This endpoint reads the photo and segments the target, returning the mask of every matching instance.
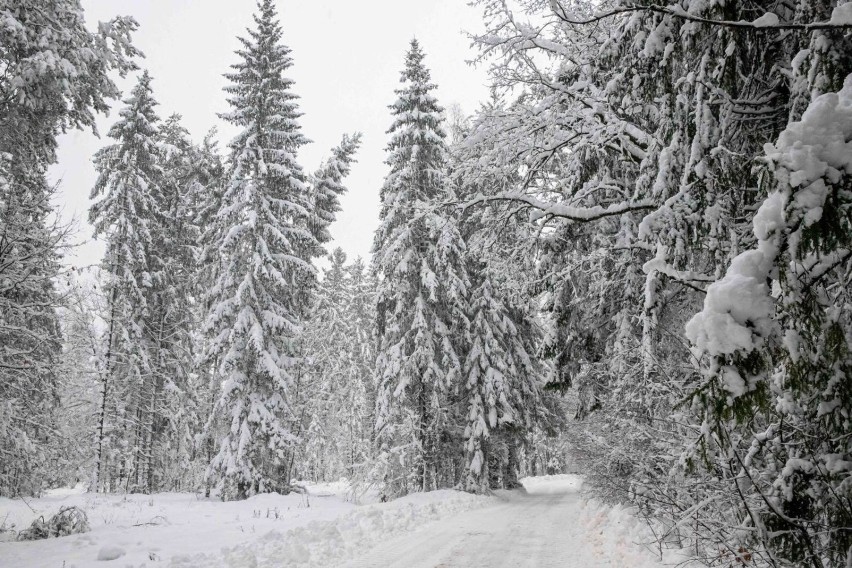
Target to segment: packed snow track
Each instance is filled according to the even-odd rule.
[[[523,568],[572,568],[661,566],[647,549],[631,541],[631,537],[623,531],[616,537],[592,516],[579,493],[581,478],[574,476],[554,476],[554,479],[536,478],[526,480],[526,492],[501,492],[496,496],[497,504],[463,513],[389,540],[362,557],[343,564],[350,568],[396,567],[403,568]]]

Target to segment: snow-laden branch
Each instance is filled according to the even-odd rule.
[[[577,18],[567,14],[557,0],[551,0],[551,7],[554,14],[563,22],[574,25],[588,25],[620,14],[638,12],[650,12],[663,14],[687,21],[692,22],[736,29],[759,30],[799,30],[803,31],[824,30],[852,30],[852,8],[840,9],[850,5],[843,5],[837,8],[829,21],[825,22],[799,23],[781,23],[774,14],[768,13],[752,22],[724,20],[718,20],[696,16],[687,12],[677,5],[673,6],[652,5],[648,6],[629,6],[615,9],[586,18]]]
[[[579,207],[558,203],[549,203],[521,193],[503,193],[491,196],[479,195],[469,201],[459,204],[466,209],[482,204],[500,201],[507,201],[524,204],[525,206],[536,210],[533,221],[544,217],[557,217],[579,222],[590,222],[634,211],[654,209],[657,205],[653,200],[648,199],[617,203],[606,206]]]

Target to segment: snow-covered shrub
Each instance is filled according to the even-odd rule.
[[[85,510],[72,506],[62,508],[47,520],[42,516],[32,522],[31,526],[18,534],[18,540],[38,540],[88,532],[90,528]]]

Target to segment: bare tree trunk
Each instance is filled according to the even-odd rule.
[[[113,286],[110,297],[110,320],[109,329],[107,337],[107,349],[102,377],[102,398],[101,402],[98,432],[98,445],[97,462],[95,472],[95,478],[93,482],[94,489],[97,493],[102,491],[104,459],[104,436],[106,409],[107,408],[109,380],[112,372],[111,364],[113,352],[117,287]]]
[[[518,457],[518,442],[514,439],[509,439],[507,444],[508,448],[508,457],[505,470],[503,484],[505,489],[513,489],[521,487],[521,484],[518,479],[519,460]]]
[[[290,449],[290,459],[285,468],[285,486],[289,488],[291,480],[293,476],[297,449],[296,447]],[[300,436],[305,413],[306,405],[304,404],[300,404],[301,410],[298,422],[294,433],[297,438]],[[299,401],[299,396],[301,384],[301,364],[296,372],[296,382],[294,392],[294,396],[295,400]]]
[[[421,446],[420,451],[421,451],[422,469],[420,479],[420,491],[427,491],[429,459],[429,451],[427,435],[428,421],[426,408],[427,402],[426,397],[425,386],[421,377],[420,382],[420,388],[418,392],[418,409],[420,421],[418,436],[418,440]]]

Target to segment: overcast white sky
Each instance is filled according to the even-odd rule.
[[[391,122],[387,106],[393,102],[408,43],[415,35],[427,54],[426,62],[438,87],[437,96],[444,107],[457,103],[469,114],[487,97],[485,70],[464,63],[475,55],[463,30],[477,31],[481,26],[480,14],[461,0],[277,0],[285,42],[292,50],[294,64],[288,75],[296,81],[294,91],[300,98],[302,132],[315,143],[303,148],[299,158],[306,171],[313,171],[345,132],[361,131],[364,135],[362,150],[347,182],[350,192],[342,201],[343,209],[332,228],[333,246],[340,246],[352,257],[359,255],[368,258],[379,209],[378,195],[385,172],[385,133]],[[183,123],[198,142],[213,125],[219,127],[220,145],[224,148],[235,132],[215,115],[228,110],[222,88],[226,84],[222,75],[236,59],[237,35],[244,35],[255,9],[255,0],[82,0],[90,25],[117,15],[131,15],[140,23],[134,42],[147,56],[138,63],[151,73],[161,119],[175,112],[183,114]],[[100,140],[88,132],[72,132],[60,138],[59,163],[51,169],[52,179],[61,181],[58,204],[64,218],[79,220],[78,241],[85,241],[67,261],[81,267],[100,262],[104,247],[91,239],[92,229],[86,222],[90,191],[96,177],[91,158],[96,150],[111,142],[105,135],[117,115],[115,109],[109,117],[99,117]],[[135,81],[135,76],[119,85],[126,94]]]

